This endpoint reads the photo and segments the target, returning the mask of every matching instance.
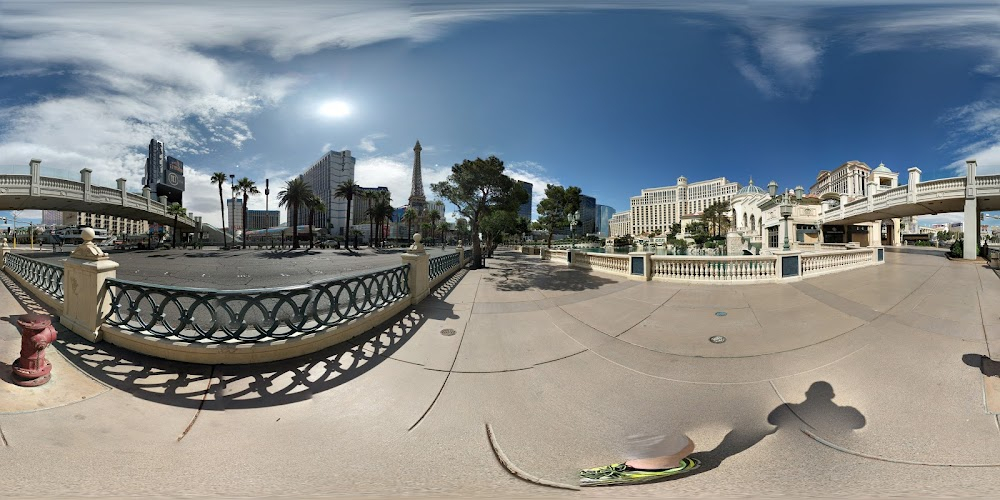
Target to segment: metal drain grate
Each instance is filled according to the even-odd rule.
[[[726,337],[719,335],[715,336],[710,337],[709,341],[716,344],[720,344],[725,342],[726,341]]]
[[[727,312],[723,311],[719,311],[715,313],[716,316],[721,317],[727,316]]]
[[[456,330],[449,328],[445,329],[442,329],[440,333],[445,336],[452,336],[456,334]]]

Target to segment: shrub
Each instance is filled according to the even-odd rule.
[[[952,257],[958,258],[962,258],[964,253],[964,240],[958,240],[954,243],[953,243],[949,252]],[[981,248],[977,242],[976,251],[978,256],[981,252]]]

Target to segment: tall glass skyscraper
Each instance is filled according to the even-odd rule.
[[[578,227],[576,229],[576,233],[580,235],[590,234],[597,232],[597,209],[596,199],[591,196],[580,194],[580,218]]]
[[[333,193],[341,183],[349,179],[354,179],[355,159],[348,149],[341,152],[328,152],[304,172],[300,177],[310,186],[312,190],[323,202],[327,210],[323,213],[317,215],[317,225],[329,229],[331,235],[345,236],[346,232],[345,228],[347,205],[346,199],[335,197]],[[308,224],[309,213],[300,206],[298,225]],[[285,220],[292,221],[292,208],[288,206]]]
[[[597,214],[597,231],[601,237],[607,238],[610,234],[610,229],[609,224],[612,217],[615,212],[614,208],[606,205],[598,204],[596,208]]]
[[[516,182],[528,193],[528,201],[520,206],[518,210],[518,216],[525,218],[530,222],[532,219],[532,192],[533,184],[518,180]]]

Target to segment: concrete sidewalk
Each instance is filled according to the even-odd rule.
[[[950,261],[937,254],[886,253],[887,265],[818,277],[791,284],[739,286],[693,286],[632,281],[566,267],[515,254],[498,254],[486,270],[460,271],[415,308],[353,342],[296,360],[254,366],[200,366],[157,360],[64,333],[48,355],[58,364],[46,392],[27,392],[4,381],[0,389],[0,459],[6,465],[0,487],[8,496],[91,495],[357,496],[362,494],[460,496],[849,496],[909,495],[992,496],[1000,463],[1000,398],[987,356],[1000,357],[1000,277],[982,265]],[[495,447],[517,470],[539,480],[574,486],[578,469],[619,461],[628,435],[666,433],[674,429],[689,433],[703,466],[692,474],[652,484],[575,491],[539,485],[514,476],[497,459]],[[0,298],[6,322],[0,323],[0,355],[8,363],[17,357],[16,328],[8,321],[35,304],[7,279]],[[727,337],[723,344],[708,342],[714,334]]]

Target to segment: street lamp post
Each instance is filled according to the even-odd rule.
[[[574,212],[568,215],[568,219],[571,229],[571,250],[575,248],[575,237],[574,230],[579,221],[579,211]]]

